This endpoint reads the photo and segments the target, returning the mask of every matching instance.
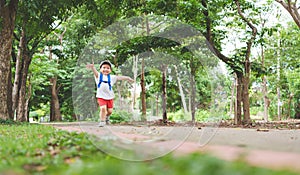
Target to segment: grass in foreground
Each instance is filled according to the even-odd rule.
[[[193,154],[181,157],[174,157],[170,155],[152,161],[138,162],[130,162],[116,159],[105,154],[92,145],[84,133],[78,134],[74,132],[70,133],[65,131],[58,130],[50,126],[46,126],[37,124],[0,124],[0,156],[1,160],[0,167],[0,174],[66,174],[71,175],[92,174],[119,175],[117,174],[128,175],[155,175],[164,175],[168,174],[177,175],[202,175],[256,175],[289,175],[296,174],[288,171],[277,171],[254,167],[247,165],[243,162],[227,162],[202,154]]]

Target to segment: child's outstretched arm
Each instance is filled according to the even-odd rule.
[[[134,81],[133,79],[127,76],[117,76],[117,78],[116,76],[117,80],[125,80],[130,82],[131,83],[135,82]]]
[[[94,63],[90,64],[87,64],[86,67],[87,68],[92,70],[94,74],[95,77],[98,78],[98,72],[95,67],[94,64]]]

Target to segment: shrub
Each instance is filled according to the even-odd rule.
[[[131,118],[132,114],[125,111],[114,111],[110,117],[110,122],[112,123],[116,123],[127,122],[131,121]]]
[[[168,118],[170,121],[174,121],[178,122],[179,121],[183,121],[188,120],[183,110],[178,110],[178,111],[170,113],[167,114]]]
[[[261,111],[263,111],[263,108],[259,106],[254,106],[250,108],[250,114],[252,115],[256,115]]]
[[[195,116],[195,120],[198,121],[203,122],[208,120],[210,116],[210,112],[206,110],[198,109],[196,112]]]

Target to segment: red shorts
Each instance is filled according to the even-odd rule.
[[[97,98],[97,103],[98,101],[99,106],[107,106],[107,108],[113,108],[113,99],[108,100],[100,98]]]

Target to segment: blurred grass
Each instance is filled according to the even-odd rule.
[[[297,174],[285,170],[277,171],[254,167],[247,165],[244,161],[236,162],[226,162],[201,153],[187,155],[182,157],[174,156],[170,154],[161,158],[153,160],[141,162],[132,162],[116,159],[105,154],[99,150],[89,141],[87,136],[83,133],[68,132],[56,129],[50,126],[35,124],[17,124],[0,124],[0,174],[53,174],[58,175],[62,174],[71,175],[93,174],[114,175],[141,175],[165,175],[169,174],[176,175],[257,175],[288,175]]]

